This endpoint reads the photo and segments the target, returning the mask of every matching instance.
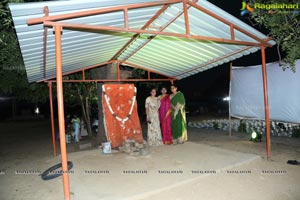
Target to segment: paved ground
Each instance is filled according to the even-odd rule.
[[[138,199],[142,200],[159,199],[208,199],[230,199],[295,200],[300,199],[300,166],[287,165],[286,160],[291,159],[300,160],[300,139],[272,137],[272,161],[265,160],[265,143],[255,143],[248,141],[248,135],[235,133],[229,138],[225,132],[211,130],[189,129],[189,137],[190,141],[182,145],[160,147],[151,149],[151,155],[144,157],[134,157],[121,153],[116,153],[108,156],[102,155],[99,149],[79,152],[71,152],[68,159],[74,162],[73,174],[70,174],[72,199],[82,199],[86,200],[101,199]],[[37,174],[60,161],[60,157],[53,158],[50,134],[50,124],[46,121],[36,121],[34,122],[0,123],[0,153],[1,159],[0,168],[1,172],[0,179],[0,199],[8,200],[17,199],[63,199],[62,182],[61,177],[50,181],[43,181]],[[91,175],[91,170],[102,170]],[[19,174],[29,172],[36,171],[36,174]],[[74,151],[73,147],[69,146],[69,151]],[[212,172],[204,175],[203,171]],[[137,170],[135,174],[130,171]],[[165,174],[159,173],[161,171],[166,172]],[[168,174],[172,171],[177,173]]]

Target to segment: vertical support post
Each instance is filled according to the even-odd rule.
[[[46,78],[46,63],[47,47],[47,39],[48,27],[44,26],[43,39],[43,69],[44,67],[43,72],[43,76],[45,80]],[[48,6],[45,6],[43,10],[44,14],[45,17],[49,16],[49,10]]]
[[[231,98],[230,100],[231,92],[231,88],[232,72],[232,61],[230,64],[230,73],[229,78],[230,76],[229,81],[230,81],[229,84],[229,96],[228,94],[229,98],[228,102],[229,112],[229,135],[231,138],[232,134],[232,128],[231,123],[232,125],[231,118]]]
[[[60,143],[62,165],[62,167],[63,174],[62,175],[63,180],[64,198],[65,200],[69,200],[70,198],[70,188],[69,183],[68,166],[67,162],[68,162],[67,156],[66,143],[65,129],[64,110],[63,88],[62,71],[62,54],[61,39],[62,27],[60,26],[56,26],[54,27],[55,35],[55,39],[56,61],[56,69],[57,91],[58,113],[59,126],[60,142]]]
[[[187,0],[184,0],[183,3],[184,16],[185,22],[186,35],[189,36],[190,36],[190,31],[189,20],[188,13]]]
[[[85,71],[86,70],[82,69],[82,79],[85,80]]]
[[[124,28],[127,29],[129,28],[128,15],[128,9],[126,8],[124,8]]]
[[[235,41],[235,37],[234,28],[232,24],[230,24],[230,28],[231,38],[232,41]]]
[[[53,152],[55,158],[56,156],[56,145],[55,134],[54,119],[53,104],[52,86],[52,82],[49,82],[48,85],[49,90],[49,94],[50,110],[51,126],[52,140],[53,148]]]
[[[151,78],[151,76],[149,75],[151,75],[149,70],[148,73],[148,80],[152,79]]]
[[[270,160],[271,156],[271,147],[270,128],[270,114],[268,96],[268,88],[267,75],[266,62],[265,51],[265,47],[261,45],[262,66],[262,72],[263,82],[264,100],[265,117],[266,131],[266,147],[267,159]]]
[[[120,62],[118,62],[117,69],[117,78],[119,82],[120,80]]]

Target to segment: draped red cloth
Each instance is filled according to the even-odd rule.
[[[139,119],[137,109],[137,103],[134,99],[135,93],[135,88],[133,84],[104,84],[103,87],[102,99],[104,116],[104,121],[105,125],[106,133],[108,140],[111,144],[112,148],[120,147],[126,139],[133,139],[138,142],[143,142],[142,130]],[[133,103],[134,103],[131,115],[129,115],[130,110]],[[128,120],[121,122],[120,120],[126,119],[128,116]]]

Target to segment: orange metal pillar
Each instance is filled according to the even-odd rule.
[[[82,69],[82,80],[85,80],[85,71],[86,70]]]
[[[46,62],[47,46],[47,39],[48,27],[45,27],[44,25],[43,40],[43,62],[44,72],[43,76],[44,74],[44,79],[46,79]],[[43,10],[44,14],[45,17],[49,16],[49,10],[48,6],[45,6]]]
[[[50,109],[51,125],[52,140],[53,148],[53,153],[56,158],[56,145],[55,134],[54,119],[53,104],[52,88],[52,82],[50,82],[48,83],[49,93]]]
[[[265,115],[266,133],[266,147],[267,159],[269,160],[271,157],[271,146],[270,127],[270,114],[268,96],[268,86],[267,75],[266,62],[265,51],[265,47],[261,45],[262,66],[263,85],[264,93],[264,103]]]
[[[126,8],[124,8],[124,28],[127,29],[129,28],[128,15],[128,9]]]
[[[120,62],[118,62],[117,69],[117,78],[119,82],[121,78],[120,73]]]
[[[56,60],[56,69],[57,91],[58,112],[59,128],[60,140],[61,158],[62,162],[63,180],[64,198],[65,200],[69,200],[70,198],[70,190],[69,181],[68,170],[68,166],[67,162],[68,162],[67,156],[66,145],[65,126],[64,113],[64,107],[63,90],[62,69],[62,56],[61,39],[62,27],[60,26],[56,26],[54,28],[55,34],[55,38]]]
[[[184,16],[185,24],[186,34],[189,38],[190,34],[190,30],[189,19],[188,11],[187,0],[184,0],[183,3]]]

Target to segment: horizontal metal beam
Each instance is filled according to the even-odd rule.
[[[211,41],[219,43],[224,43],[240,45],[255,46],[259,46],[264,45],[261,43],[249,42],[233,40],[222,38],[209,37],[205,36],[191,35],[176,33],[169,32],[155,31],[150,30],[134,29],[129,28],[127,29],[120,27],[104,26],[96,25],[98,26],[93,25],[81,24],[72,23],[60,22],[55,22],[45,21],[43,26],[53,27],[57,26],[61,26],[65,29],[75,30],[80,31],[84,31],[88,32],[93,31],[104,33],[113,32],[121,32],[128,33],[143,34],[150,35],[149,37],[157,36],[158,35],[165,36],[191,39],[195,39],[201,41]]]
[[[102,67],[109,64],[114,63],[118,63],[130,66],[134,68],[136,68],[151,72],[152,73],[164,76],[168,78],[169,79],[176,80],[176,78],[174,77],[163,74],[154,70],[149,69],[135,64],[130,62],[126,62],[121,60],[113,60],[111,61],[105,62],[100,64],[89,66],[63,73],[63,76],[67,76],[72,74],[79,73],[79,72],[83,74],[84,80],[85,78],[85,71],[88,70],[94,69],[100,67]],[[44,79],[38,82],[43,82],[52,81],[49,79],[53,79],[56,77],[55,76]]]
[[[232,56],[234,55],[250,49],[254,47],[249,46],[247,47],[246,47],[231,53],[210,61],[201,65],[200,65],[196,67],[194,67],[181,73],[176,75],[176,77],[181,76],[187,73],[189,73],[193,71],[197,70],[211,64],[219,61]]]
[[[101,14],[119,11],[123,11],[125,10],[142,8],[149,7],[171,4],[182,2],[182,0],[163,0],[161,1],[153,2],[124,5],[106,8],[96,9],[85,11],[76,12],[67,14],[63,14],[54,16],[43,17],[31,19],[27,20],[27,24],[30,25],[42,24],[45,21],[57,21],[62,20],[73,19],[77,18],[84,17]]]
[[[123,59],[125,60],[127,60],[131,57],[136,53],[140,51],[143,48],[157,36],[152,36],[154,37],[149,38],[140,46],[134,51],[129,54],[131,55],[125,56],[127,57]],[[161,27],[159,31],[163,31],[168,27],[181,16],[184,12],[185,11],[182,11],[179,13],[172,19],[166,24],[162,27]],[[187,8],[187,10],[192,6],[188,5]],[[194,0],[194,2],[196,2],[199,0]],[[185,23],[187,22],[186,20]]]
[[[124,50],[130,46],[140,35],[141,34],[136,34],[119,50],[111,59],[111,60],[115,60],[116,59],[122,54]],[[151,24],[152,23],[170,6],[168,5],[164,5],[153,17],[149,19],[141,29],[145,29],[149,27]]]
[[[134,67],[135,68],[141,69],[152,73],[164,76],[170,79],[175,79],[176,81],[177,77],[176,79],[175,77],[164,74],[163,74],[160,72],[146,68],[147,67],[143,67],[139,65],[129,62],[120,60],[115,60],[115,62],[120,62],[118,63],[123,64]]]
[[[107,62],[106,62],[99,64],[86,67],[74,70],[63,73],[63,76],[65,76],[80,72],[82,72],[82,70],[88,70],[99,67],[110,64],[113,62],[111,61]],[[37,82],[45,82],[51,79],[53,79],[57,77],[55,76],[51,76],[53,77],[49,77],[40,81]]]
[[[243,33],[248,36],[257,41],[263,45],[267,47],[271,47],[273,46],[269,44],[262,39],[261,39],[245,30],[225,19],[212,12],[201,6],[195,3],[188,1],[187,2],[188,4],[194,7],[194,8],[199,10],[216,19],[230,26],[231,35],[232,37],[233,33],[234,29],[235,29]]]
[[[64,83],[71,83],[88,82],[156,82],[171,81],[175,81],[175,79],[98,79],[96,80],[63,80]],[[47,80],[43,82],[50,83],[56,82],[56,80]]]

